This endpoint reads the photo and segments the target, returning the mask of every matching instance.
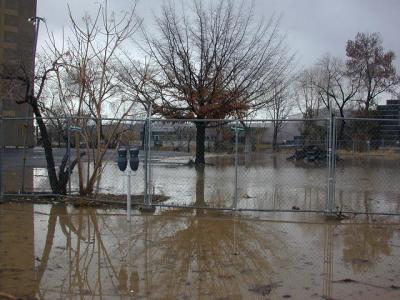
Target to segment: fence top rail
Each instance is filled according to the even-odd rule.
[[[338,120],[345,120],[362,121],[371,121],[388,122],[400,122],[400,118],[395,119],[377,118],[365,118],[341,117],[335,117],[337,121]]]
[[[237,122],[242,123],[242,122],[250,124],[252,123],[267,122],[319,122],[323,121],[325,122],[330,120],[330,117],[325,118],[308,118],[286,119],[176,119],[156,118],[152,117],[150,122],[189,122],[193,123],[208,122],[206,123],[215,122],[233,123]],[[99,120],[104,121],[117,121],[122,123],[129,122],[146,122],[150,120],[146,118],[103,118],[85,117],[81,117],[42,117],[41,120],[62,120],[68,122],[68,120],[90,120],[95,121]],[[335,117],[336,120],[361,121],[391,122],[400,122],[400,118],[396,119],[378,118],[366,118],[344,117]],[[0,115],[0,120],[9,121],[36,120],[36,117],[1,117]]]
[[[294,119],[168,119],[156,118],[152,118],[152,121],[156,121],[177,122],[224,122],[228,123],[239,122],[251,123],[262,122],[296,122],[315,121],[326,121],[330,119],[328,118],[310,118],[306,119],[302,118]]]
[[[329,121],[331,117],[311,118],[293,118],[273,119],[269,118],[257,119],[204,119],[190,118],[192,119],[166,118],[156,117],[152,116],[150,120],[154,122],[162,121],[165,122],[221,122],[229,123],[238,122],[250,123],[263,122],[294,122]],[[90,120],[95,121],[99,120],[104,121],[109,121],[132,122],[134,121],[139,122],[144,122],[149,121],[149,118],[134,118],[130,116],[123,118],[111,118],[105,117],[99,118],[87,116],[73,116],[51,117],[45,117],[41,117],[42,120]],[[335,116],[336,121],[337,120],[371,121],[390,122],[400,122],[400,118],[370,118],[348,117],[339,117]],[[31,117],[4,117],[0,115],[0,120],[8,121],[27,120],[36,120],[37,118],[33,116]]]
[[[330,118],[308,118],[286,119],[194,119],[176,119],[156,118],[152,117],[150,122],[214,122],[223,122],[227,123],[242,122],[248,123],[267,122],[307,122],[328,121]],[[122,118],[124,119],[116,118],[105,118],[83,117],[41,117],[42,120],[62,120],[66,121],[71,120],[91,120],[95,121],[97,120],[106,121],[110,121],[133,122],[133,121],[140,122],[145,122],[150,119],[144,118]],[[0,115],[0,119],[4,121],[32,120],[36,120],[36,117],[1,117]]]

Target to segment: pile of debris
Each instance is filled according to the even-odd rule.
[[[296,148],[295,153],[287,158],[289,160],[302,161],[311,162],[315,162],[326,161],[327,157],[327,151],[324,149],[318,146],[314,145],[310,145],[303,148],[299,150],[297,149]]]

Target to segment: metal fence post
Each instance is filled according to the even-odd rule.
[[[147,134],[148,128],[148,122],[149,121],[145,120],[143,130],[143,140],[144,160],[144,204],[147,205],[147,201],[148,183],[148,142],[147,136],[149,135]]]
[[[20,193],[23,194],[25,193],[25,179],[26,161],[27,151],[26,151],[28,135],[29,119],[29,107],[27,107],[27,112],[26,123],[24,126],[25,130],[24,131],[23,153],[22,162],[22,179]]]
[[[152,190],[153,186],[152,181],[152,175],[151,156],[151,142],[152,136],[151,123],[152,105],[150,102],[149,108],[148,127],[148,164],[149,168],[148,173],[149,178],[148,183],[149,192],[148,193],[148,201],[147,205],[150,206],[152,205]]]
[[[327,151],[328,152],[327,159],[327,168],[328,166],[327,175],[327,193],[325,207],[325,213],[329,213],[330,204],[331,192],[331,187],[330,183],[331,175],[331,158],[330,160],[332,150],[331,145],[332,147],[332,116],[328,119],[328,123],[327,125],[328,129],[327,136],[328,140],[327,141],[328,146]]]
[[[238,119],[235,123],[235,181],[234,202],[233,209],[235,210],[237,209],[238,195],[238,130],[239,132],[238,123]]]
[[[328,186],[326,204],[325,211],[328,216],[332,214],[334,209],[335,195],[335,179],[336,157],[336,120],[335,116],[331,114],[329,121],[328,138],[328,180],[327,184]]]
[[[130,167],[129,167],[127,179],[127,221],[130,222],[131,220],[131,175],[132,171]]]
[[[151,187],[152,189],[151,180],[151,114],[152,106],[150,103],[148,107],[147,118],[144,133],[144,138],[145,144],[144,142],[145,154],[145,189],[144,194],[145,192],[144,198],[145,206],[151,206],[151,192],[152,194]]]
[[[337,156],[337,152],[336,154],[338,140],[337,133],[337,124],[336,122],[337,120],[335,116],[333,118],[333,134],[332,141],[333,139],[332,156],[332,167],[333,165],[332,172],[332,193],[331,198],[332,196],[331,203],[331,209],[333,212],[334,206],[335,208],[336,182],[336,170]]]

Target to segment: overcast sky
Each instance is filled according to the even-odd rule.
[[[400,0],[394,0],[268,0],[254,0],[256,14],[269,18],[273,14],[282,14],[281,31],[287,34],[287,43],[292,51],[296,53],[299,65],[308,66],[312,64],[322,56],[327,53],[344,58],[346,41],[354,38],[357,32],[381,32],[385,49],[392,49],[396,54],[396,64],[398,71],[400,64],[400,36],[398,32],[400,25]],[[93,12],[99,0],[38,0],[38,16],[44,17],[50,30],[56,33],[60,33],[63,26],[68,26],[67,2],[75,15],[83,15],[85,11]],[[137,7],[137,13],[144,18],[147,27],[151,26],[153,13],[156,14],[163,0],[140,0]],[[133,4],[133,0],[108,0],[109,7],[117,12]],[[44,41],[44,30],[42,30],[39,40],[39,47]]]

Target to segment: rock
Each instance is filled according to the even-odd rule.
[[[272,283],[270,284],[264,285],[260,284],[256,284],[250,287],[249,290],[255,293],[259,294],[263,296],[265,296],[271,293],[272,289],[277,288],[279,285],[276,283]]]

